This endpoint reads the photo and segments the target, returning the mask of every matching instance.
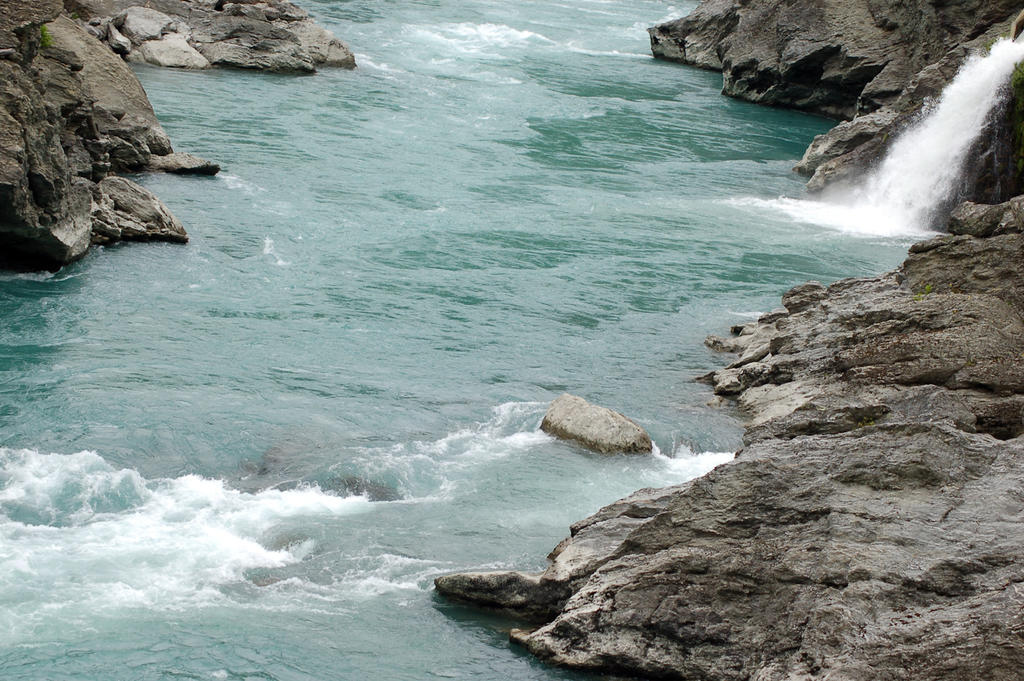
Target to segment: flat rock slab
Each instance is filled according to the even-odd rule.
[[[542,421],[541,430],[556,437],[576,442],[592,450],[602,453],[650,453],[653,449],[651,438],[638,424],[621,414],[601,406],[594,405],[579,397],[564,393],[552,402]]]

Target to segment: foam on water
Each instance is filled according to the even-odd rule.
[[[192,608],[226,600],[222,587],[246,580],[248,571],[258,568],[278,568],[303,560],[314,548],[309,539],[270,549],[263,542],[273,529],[289,519],[344,516],[367,511],[372,507],[363,497],[333,497],[314,488],[248,494],[229,489],[222,482],[193,475],[147,481],[134,471],[114,468],[95,453],[43,454],[33,450],[0,449],[0,639],[7,643],[34,636],[61,623],[85,622],[104,613],[136,607],[165,609]]]
[[[855,235],[895,237],[919,237],[933,230],[936,213],[945,202],[951,199],[969,151],[981,133],[993,109],[1005,94],[1013,68],[1024,56],[1024,45],[1003,39],[993,45],[988,55],[971,55],[937,102],[927,109],[920,119],[895,142],[878,168],[854,187],[830,187],[820,201],[781,197],[777,199],[742,198],[726,200],[726,204],[746,209],[775,212],[801,223],[818,225]]]
[[[416,26],[407,28],[416,39],[432,43],[442,48],[450,54],[461,56],[471,56],[490,59],[501,58],[501,55],[491,51],[496,49],[520,46],[532,41],[544,43],[554,43],[549,38],[531,31],[516,29],[506,25],[489,23],[479,24],[465,22],[456,24],[446,24],[438,26]]]

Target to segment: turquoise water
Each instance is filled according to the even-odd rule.
[[[701,345],[702,338],[777,305],[780,294],[795,283],[879,272],[901,261],[907,240],[840,232],[787,218],[764,201],[803,193],[789,167],[829,121],[722,98],[719,75],[649,59],[646,26],[686,13],[694,4],[615,0],[549,2],[305,0],[304,6],[353,46],[360,68],[291,78],[235,71],[185,72],[140,67],[139,75],[176,147],[220,161],[225,169],[218,178],[140,177],[188,225],[189,245],[139,244],[100,249],[56,274],[0,275],[0,644],[3,679],[580,679],[541,665],[505,643],[510,621],[447,604],[432,593],[433,577],[463,568],[538,568],[572,522],[638,487],[680,483],[730,458],[742,431],[731,412],[706,408],[708,389],[690,380],[724,362]],[[660,450],[653,458],[597,457],[548,438],[536,430],[546,404],[564,390],[627,413],[649,429]],[[372,481],[396,500],[374,501],[344,491],[352,479]]]

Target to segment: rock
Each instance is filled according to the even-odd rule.
[[[956,235],[967,235],[982,238],[1000,234],[1021,233],[1024,229],[1024,197],[1017,197],[1001,204],[979,204],[969,201],[962,202],[951,212],[947,229],[949,233]]]
[[[296,37],[301,45],[309,54],[314,64],[331,67],[354,68],[356,64],[354,56],[347,46],[328,31],[310,20],[306,20],[293,23],[287,27]]]
[[[676,492],[664,510],[634,529],[616,551],[576,589],[553,621],[535,630],[514,630],[511,638],[546,661],[576,669],[659,678],[781,681],[785,679],[898,679],[911,667],[916,679],[951,681],[964,678],[1015,679],[1024,657],[1019,641],[1021,616],[1013,585],[1021,578],[1021,519],[1024,507],[1016,491],[1024,481],[1024,445],[965,433],[945,425],[866,426],[853,434],[805,436],[798,444],[773,440],[746,447],[741,457]]]
[[[634,530],[662,511],[680,486],[660,489],[643,489],[602,509],[592,516],[570,527],[571,536],[559,544],[548,556],[549,566],[540,574],[511,571],[458,573],[435,578],[435,587],[439,593],[452,600],[502,610],[526,619],[549,620],[556,616],[570,596],[599,568],[606,563]]]
[[[649,435],[637,424],[623,415],[606,408],[590,404],[582,398],[567,394],[563,394],[552,402],[542,421],[541,430],[556,437],[574,441],[588,448],[601,453],[650,453],[653,447]]]
[[[319,66],[353,68],[356,61],[347,46],[309,17],[304,10],[285,0],[270,0],[234,2],[215,2],[204,0],[108,0],[69,0],[79,15],[89,21],[108,21],[128,37],[134,49],[126,51],[124,45],[112,37],[107,39],[112,48],[135,59],[162,66],[189,68],[206,68],[206,64],[281,72],[311,73]]]
[[[649,29],[653,54],[657,57],[723,71],[723,93],[763,104],[796,108],[845,119],[893,104],[912,75],[945,56],[952,48],[977,37],[996,24],[1006,23],[1020,9],[1012,0],[974,1],[950,4],[941,0],[918,0],[889,6],[870,0],[824,0],[817,2],[771,0],[754,4],[740,0],[705,0],[687,17]]]
[[[197,156],[184,152],[174,152],[163,156],[152,156],[146,170],[182,174],[215,175],[221,170],[219,165]]]
[[[183,226],[154,194],[134,182],[122,177],[110,176],[100,181],[94,188],[92,209],[93,243],[104,244],[122,240],[188,242],[188,237]]]
[[[189,44],[183,35],[176,33],[171,33],[159,40],[150,40],[141,44],[135,53],[139,58],[147,63],[158,66],[179,68],[200,69],[210,68],[211,64],[206,58]]]
[[[816,136],[805,152],[800,162],[794,167],[794,171],[811,177],[824,163],[849,153],[875,138],[881,131],[889,129],[898,114],[893,109],[884,109],[857,117],[850,121],[841,122],[825,134]]]
[[[66,78],[58,73],[52,76],[49,97],[60,98],[65,108],[78,99],[91,100],[93,111],[81,114],[89,117],[98,135],[87,138],[90,155],[99,163],[109,163],[110,170],[127,172],[140,170],[148,164],[151,156],[171,153],[171,143],[158,121],[146,94],[130,67],[66,16],[62,16],[48,26],[55,46],[77,54],[84,64],[78,80]]]
[[[54,60],[43,74],[35,69],[45,59],[38,57],[40,26],[56,17],[61,8],[60,3],[28,0],[4,5],[0,14],[0,47],[17,51],[18,58],[0,60],[0,244],[0,259],[3,266],[21,268],[54,268],[81,257],[89,246],[90,233],[88,184],[75,178],[63,142],[67,120],[62,116],[65,102],[47,98],[47,81],[54,81],[58,73],[66,82],[77,83],[81,77],[64,63]],[[72,109],[85,103],[73,96],[67,105]]]
[[[127,37],[120,33],[112,23],[108,23],[105,39],[107,43],[115,53],[123,56],[130,54],[132,47],[132,43]]]
[[[147,41],[158,40],[168,31],[175,22],[173,18],[159,11],[143,6],[131,6],[113,18],[112,23],[134,46],[138,46]]]
[[[436,589],[443,595],[545,620],[540,627],[512,630],[510,639],[549,663],[592,672],[650,678],[783,681],[902,679],[910,668],[916,680],[951,681],[968,678],[1015,680],[1024,661],[1024,620],[1015,586],[1024,575],[1024,325],[1020,232],[987,237],[949,235],[915,246],[900,270],[876,277],[799,285],[783,296],[786,311],[733,329],[745,354],[756,339],[767,338],[770,352],[762,359],[712,373],[716,391],[733,394],[750,420],[736,460],[682,486],[635,494],[574,525],[543,573],[470,573],[439,578]],[[1003,219],[1008,207],[966,207],[989,226]]]
[[[396,501],[402,498],[401,493],[393,487],[358,476],[346,476],[339,478],[332,478],[327,483],[320,483],[321,490],[334,492],[344,496],[364,496],[371,502],[388,501]]]

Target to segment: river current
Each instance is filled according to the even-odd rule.
[[[801,198],[803,181],[789,170],[827,120],[723,98],[720,75],[651,59],[645,28],[693,9],[649,0],[564,0],[560,2],[302,0],[302,5],[353,47],[360,68],[297,78],[226,70],[195,72],[137,68],[174,145],[223,163],[218,177],[145,176],[138,179],[166,202],[190,230],[189,245],[137,244],[99,249],[55,274],[0,274],[0,677],[15,679],[576,679],[580,676],[544,666],[506,643],[510,621],[442,602],[431,591],[434,576],[464,569],[537,568],[573,522],[637,488],[679,483],[732,458],[742,430],[731,411],[708,408],[709,390],[691,379],[724,363],[701,340],[778,305],[780,294],[796,283],[878,273],[899,263],[912,236],[815,225],[766,208],[779,196]],[[648,428],[660,451],[653,457],[599,457],[550,439],[537,429],[546,404],[564,390],[624,412]],[[366,481],[386,502],[349,494]]]

